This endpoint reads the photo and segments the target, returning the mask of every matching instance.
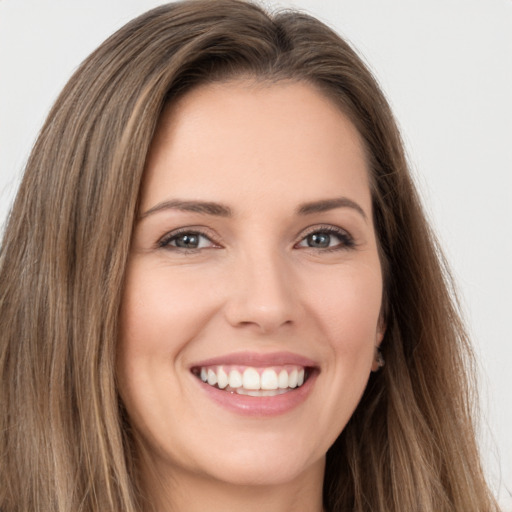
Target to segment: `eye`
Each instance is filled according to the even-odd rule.
[[[181,250],[195,250],[213,247],[217,245],[206,235],[197,231],[184,231],[174,232],[170,233],[162,238],[158,243],[159,247]]]
[[[317,249],[338,250],[350,248],[354,247],[355,243],[352,237],[344,230],[330,226],[331,227],[323,227],[307,234],[296,246],[299,247]]]

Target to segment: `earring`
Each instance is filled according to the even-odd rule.
[[[380,348],[377,348],[377,352],[376,356],[377,360],[377,365],[378,363],[379,368],[381,368],[385,366],[385,361],[384,359],[381,351]]]
[[[372,371],[376,372],[380,369],[385,366],[385,361],[381,352],[380,348],[377,346],[375,348],[375,355],[374,362],[372,366]]]

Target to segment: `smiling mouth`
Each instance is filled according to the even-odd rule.
[[[301,387],[308,379],[313,369],[308,367],[296,365],[290,365],[266,367],[256,367],[233,365],[214,365],[191,368],[192,373],[205,384],[229,393],[252,396],[276,396],[293,391]]]

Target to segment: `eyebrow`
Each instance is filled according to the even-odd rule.
[[[344,197],[339,197],[337,198],[328,199],[305,203],[298,207],[297,212],[300,215],[307,215],[329,211],[338,208],[351,208],[360,214],[366,222],[368,219],[366,213],[360,205],[351,199]]]
[[[226,217],[232,216],[232,212],[229,207],[215,202],[193,201],[189,201],[176,199],[174,200],[169,200],[159,203],[142,214],[141,213],[140,220],[141,220],[155,213],[165,210],[176,210],[217,216]]]
[[[223,204],[214,202],[196,201],[173,199],[159,203],[145,212],[140,217],[140,221],[151,215],[164,210],[175,210],[224,217],[232,217],[232,212],[231,208]],[[348,198],[342,197],[303,203],[297,208],[296,213],[301,216],[324,212],[339,208],[352,208],[362,216],[367,221],[367,215],[359,204]]]

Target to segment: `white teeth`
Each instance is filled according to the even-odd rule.
[[[220,389],[224,389],[229,383],[229,378],[228,376],[222,367],[220,367],[217,373],[217,375],[218,385]]]
[[[301,387],[304,382],[305,376],[305,371],[306,370],[302,369],[298,372],[298,378],[297,385]]]
[[[242,387],[243,382],[242,381],[242,377],[239,371],[235,370],[231,370],[229,374],[229,386],[232,388],[238,388]]]
[[[274,396],[286,393],[288,390],[279,389],[273,390],[246,390],[243,388],[238,388],[236,391],[237,394],[239,394],[251,396]]]
[[[288,385],[290,388],[294,388],[297,387],[298,383],[298,373],[296,369],[295,369],[289,374],[288,381]]]
[[[217,375],[212,369],[208,369],[207,376],[208,374],[208,379],[207,381],[209,385],[214,386],[216,383],[217,385]]]
[[[290,365],[260,369],[252,367],[247,367],[242,371],[238,369],[226,365],[222,366],[201,367],[196,374],[202,381],[210,385],[229,392],[255,396],[273,396],[287,392],[304,384],[306,370],[302,367]]]
[[[243,387],[248,390],[259,390],[261,386],[260,377],[258,371],[253,368],[247,368],[243,374]]]
[[[274,390],[278,388],[278,378],[276,372],[272,369],[265,369],[261,376],[261,389],[266,390]]]
[[[287,371],[283,369],[279,374],[278,381],[278,385],[280,389],[284,389],[288,388],[288,373]]]

